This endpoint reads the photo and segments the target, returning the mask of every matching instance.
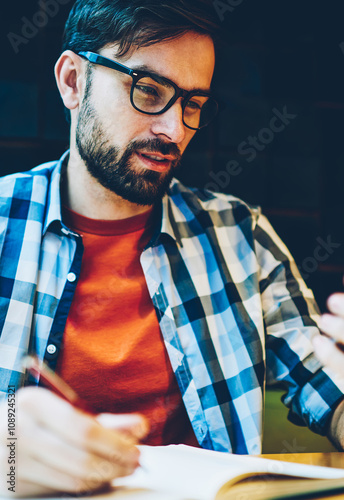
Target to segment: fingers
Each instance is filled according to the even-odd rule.
[[[72,471],[66,472],[55,469],[52,468],[50,464],[43,463],[32,458],[30,458],[29,465],[29,474],[21,474],[21,484],[31,484],[33,489],[35,486],[36,490],[40,490],[47,491],[51,490],[57,492],[62,491],[70,493],[80,493],[95,490],[107,483],[103,477],[102,471],[98,472],[97,470],[84,471],[81,477],[73,474]],[[28,471],[28,460],[20,462],[22,468]]]
[[[23,469],[22,480],[33,481],[39,484],[56,488],[59,484],[55,478],[64,474],[82,482],[84,482],[96,472],[100,474],[102,483],[106,483],[117,477],[123,476],[134,472],[134,467],[124,467],[116,461],[109,460],[90,453],[79,447],[73,446],[66,442],[62,448],[59,438],[44,428],[38,428],[31,424],[32,430],[30,433],[26,432],[20,437],[19,448],[30,450],[30,454],[24,454],[19,466]],[[44,480],[46,476],[42,476],[41,471],[41,464],[49,468],[53,471],[54,485],[51,481],[48,483]],[[35,468],[29,465],[31,461],[35,463]],[[33,475],[36,470],[37,476]]]
[[[328,298],[327,302],[327,306],[330,312],[343,318],[344,318],[344,293],[335,293]]]
[[[17,490],[22,495],[36,496],[63,491],[70,493],[90,492],[106,486],[115,478],[131,474],[139,464],[139,451],[134,445],[135,440],[131,434],[119,430],[121,426],[126,427],[122,417],[117,423],[122,423],[117,430],[106,429],[94,418],[74,408],[68,403],[46,389],[38,388],[26,388],[17,391],[16,404],[18,418],[16,430],[18,438],[17,443]],[[129,428],[142,425],[141,417],[136,417],[130,421]],[[0,458],[2,451],[6,456],[6,446],[5,437],[0,438]]]
[[[57,492],[55,489],[48,488],[29,482],[20,481],[20,483],[16,487],[16,491],[11,493],[11,498],[26,497],[33,497],[50,496]],[[5,497],[5,492],[4,495]]]
[[[144,438],[148,434],[149,430],[149,425],[148,421],[144,416],[137,414],[117,414],[103,413],[96,416],[96,420],[104,427],[109,429],[118,430],[126,432],[138,441]]]
[[[339,374],[344,376],[344,354],[331,339],[327,338],[324,336],[317,336],[313,338],[313,344],[315,352],[320,361],[327,367],[328,367],[335,371]]]
[[[337,342],[344,344],[344,293],[337,293],[330,296],[327,302],[328,309],[333,314],[323,314],[320,319],[319,324],[320,329],[329,336],[333,338]]]
[[[331,337],[336,341],[340,343],[344,343],[344,318],[338,316],[327,314],[321,316],[319,323],[319,326],[322,331]]]
[[[327,367],[344,376],[344,353],[340,346],[344,344],[344,293],[337,293],[330,296],[327,302],[328,309],[333,314],[323,314],[320,319],[319,324],[320,329],[328,336],[316,336],[313,340],[313,344],[315,352],[320,361]]]
[[[134,446],[133,439],[118,432],[106,429],[99,424],[97,420],[82,412],[75,409],[68,403],[47,390],[35,388],[25,388],[25,394],[21,399],[21,406],[32,419],[39,425],[44,427],[54,434],[62,441],[76,447],[82,446],[84,450],[90,453],[117,463],[124,468],[131,470],[138,465],[139,451]]]

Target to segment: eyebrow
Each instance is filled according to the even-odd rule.
[[[136,66],[130,68],[135,71],[140,71],[149,73],[149,74],[158,79],[162,79],[162,80],[166,79],[172,81],[174,81],[165,77],[158,73],[157,73],[148,66],[144,64]],[[211,93],[211,89],[209,87],[205,88],[193,88],[187,91],[190,92],[203,92],[209,94]]]

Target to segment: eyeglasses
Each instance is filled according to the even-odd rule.
[[[193,130],[198,130],[208,125],[218,112],[218,102],[208,93],[200,91],[189,91],[181,89],[172,81],[168,79],[148,72],[135,70],[129,68],[119,63],[95,53],[82,51],[77,54],[89,61],[89,62],[109,68],[131,76],[132,80],[130,99],[132,106],[139,112],[150,115],[159,115],[164,113],[176,102],[179,97],[182,97],[183,122],[185,126]]]

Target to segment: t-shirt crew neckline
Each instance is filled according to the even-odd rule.
[[[73,230],[82,233],[92,234],[102,236],[113,236],[127,234],[149,228],[154,224],[155,220],[154,214],[155,214],[154,208],[152,207],[147,211],[129,218],[116,220],[91,219],[75,212],[66,206],[62,207],[63,222]]]

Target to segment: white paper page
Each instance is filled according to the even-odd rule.
[[[344,469],[340,469],[292,463],[249,456],[216,452],[183,445],[171,445],[158,447],[140,446],[141,454],[140,462],[142,466],[133,475],[118,479],[114,483],[114,491],[87,497],[94,500],[118,499],[147,500],[213,500],[221,486],[234,477],[246,472],[261,472],[296,475],[312,478],[344,478]],[[57,498],[50,497],[49,500],[61,500],[62,495]],[[0,496],[0,500],[5,498]]]
[[[117,485],[123,485],[135,488],[143,488],[168,493],[180,498],[203,500],[212,500],[222,485],[232,478],[245,472],[265,472],[283,474],[298,475],[313,478],[335,478],[344,477],[344,470],[331,468],[290,463],[253,457],[210,451],[183,445],[173,445],[162,447],[141,446],[141,456],[140,461],[142,468],[138,469],[133,475],[116,481]]]

